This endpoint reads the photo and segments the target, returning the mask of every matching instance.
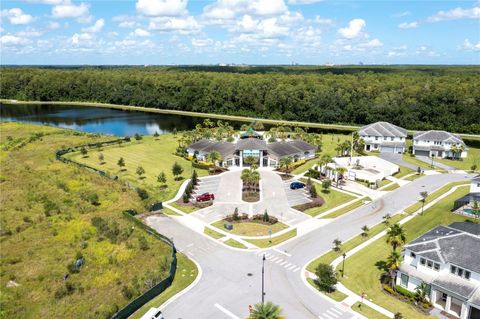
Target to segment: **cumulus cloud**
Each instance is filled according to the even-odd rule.
[[[138,28],[131,34],[138,37],[146,37],[150,36],[150,32],[149,32],[146,30],[139,28]]]
[[[427,18],[427,22],[436,22],[448,20],[469,19],[480,19],[480,5],[469,9],[457,8],[446,11],[440,11],[433,15]]]
[[[136,17],[129,16],[125,15],[119,15],[121,16],[116,16],[112,18],[112,21],[120,23],[118,25],[118,26],[124,28],[135,28],[133,27],[137,26],[137,21]]]
[[[471,43],[469,39],[465,39],[461,47],[463,49],[467,51],[480,51],[480,42],[475,43],[477,44]]]
[[[14,35],[8,34],[0,37],[0,44],[3,46],[12,46],[25,45],[29,43],[31,41],[26,38]]]
[[[287,7],[283,0],[254,0],[249,3],[247,10],[253,14],[262,16],[275,15],[283,13],[287,11]]]
[[[213,40],[208,38],[206,39],[195,39],[195,38],[191,40],[192,45],[195,47],[208,47],[213,45],[214,43],[214,41]]]
[[[34,17],[32,15],[24,13],[21,8],[13,8],[11,9],[5,9],[1,11],[1,16],[7,18],[11,24],[17,25],[28,24],[34,21]]]
[[[104,19],[99,19],[91,26],[86,28],[82,28],[81,31],[85,33],[95,33],[100,32],[103,27],[104,27],[105,23]]]
[[[288,3],[294,5],[311,4],[321,2],[325,0],[289,0]]]
[[[383,45],[383,43],[377,38],[375,38],[371,40],[366,42],[360,43],[359,46],[365,48],[375,48],[382,47]]]
[[[152,18],[149,24],[149,29],[151,30],[166,31],[170,31],[177,32],[181,34],[189,34],[199,32],[201,28],[200,24],[196,20],[193,16],[188,16],[186,17],[166,17]]]
[[[407,23],[409,22],[403,22],[398,25],[399,28],[404,29],[411,29],[416,28],[420,25],[419,24],[418,22],[413,22]]]
[[[137,12],[145,16],[153,17],[172,16],[178,16],[186,14],[187,10],[187,0],[137,0],[136,6]]]
[[[339,34],[345,38],[349,39],[353,39],[359,36],[366,25],[366,22],[362,19],[354,19],[349,22],[349,23],[348,27],[338,29]]]
[[[90,43],[94,38],[94,37],[92,34],[88,33],[75,33],[71,38],[71,43],[75,45]]]
[[[79,23],[89,23],[93,17],[89,13],[89,5],[83,2],[78,5],[76,5],[69,0],[64,0],[61,4],[55,5],[52,9],[51,13],[53,18],[63,19],[64,18],[72,18],[76,19]]]
[[[60,24],[57,22],[53,22],[51,21],[47,23],[46,28],[46,29],[51,31],[54,30],[58,29],[60,28]]]

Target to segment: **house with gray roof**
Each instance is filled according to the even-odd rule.
[[[299,160],[315,158],[316,147],[308,143],[301,140],[291,140],[268,143],[257,134],[251,134],[249,137],[242,136],[235,142],[216,141],[205,139],[195,142],[188,146],[186,150],[189,156],[193,156],[202,161],[206,161],[209,153],[215,150],[220,153],[222,159],[219,164],[224,167],[229,167],[233,166],[240,167],[244,167],[244,161],[246,157],[254,157],[257,161],[258,167],[278,167],[279,163],[282,158],[290,157],[295,162]]]
[[[461,138],[457,135],[445,131],[437,130],[432,130],[428,131],[415,133],[413,137],[412,151],[413,155],[422,156],[444,158],[466,158],[468,148]]]
[[[424,282],[428,285],[428,296],[431,303],[436,307],[454,317],[462,319],[480,319],[480,224],[465,222],[457,222],[447,226],[437,226],[409,243],[404,247],[402,263],[397,271],[395,284],[415,293],[415,288]]]
[[[387,122],[378,122],[361,127],[358,132],[359,136],[365,141],[365,151],[377,151],[391,153],[401,153],[405,152],[405,146],[407,134],[407,130]]]

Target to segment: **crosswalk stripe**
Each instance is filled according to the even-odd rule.
[[[339,315],[329,310],[325,311],[330,315],[331,315],[336,318],[339,316]]]
[[[344,313],[342,312],[338,309],[336,308],[332,308],[329,310],[333,310],[331,311],[335,312],[340,315]]]
[[[291,266],[292,264],[290,262],[286,262],[288,263],[283,266],[286,268],[287,268]]]
[[[268,257],[273,256],[269,253],[266,253],[265,256]],[[260,255],[262,254],[261,252]]]
[[[329,319],[335,319],[333,318],[329,315],[326,313],[321,314]]]
[[[318,318],[321,319],[325,319],[320,315],[318,315]]]
[[[273,262],[274,262],[281,257],[276,257],[270,260]]]
[[[276,261],[277,264],[283,261],[284,260],[280,258],[280,259]]]
[[[270,260],[275,256],[271,255],[270,256],[266,256],[267,261],[268,260]]]
[[[294,270],[292,271],[295,272],[296,272],[302,268],[300,267],[299,267]]]
[[[282,266],[288,262],[286,261],[285,261],[281,263],[280,266]]]
[[[288,270],[291,270],[297,266],[295,265],[293,265],[289,267]]]

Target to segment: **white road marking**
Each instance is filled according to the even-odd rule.
[[[302,268],[300,267],[299,267],[295,269],[294,268],[293,272],[296,272]]]
[[[189,248],[187,247],[191,247],[195,244],[193,243],[190,244],[185,247]]]
[[[297,267],[297,266],[293,264],[287,268],[289,269],[287,270],[291,270],[296,267]]]
[[[292,264],[288,262],[286,265],[283,266],[286,268],[287,268],[291,266]]]
[[[335,319],[333,318],[326,313],[323,313],[322,315],[329,319]]]
[[[231,312],[220,305],[216,303],[217,304],[214,304],[215,307],[230,317],[230,318],[235,319],[239,319],[241,318],[235,315]]]
[[[339,315],[329,310],[325,311],[330,315],[336,318],[339,316]]]
[[[282,266],[288,262],[286,261],[285,261],[281,263],[280,266]]]
[[[289,257],[291,257],[291,254],[289,254],[276,248],[272,249],[277,252],[285,255]]]
[[[335,312],[340,315],[344,313],[339,310],[340,309],[333,308],[330,309],[334,312]]]
[[[290,224],[298,219],[295,218],[293,219],[285,222],[288,224]]]
[[[277,264],[283,261],[283,259],[280,259],[276,261]]]

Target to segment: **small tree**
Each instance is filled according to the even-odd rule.
[[[397,312],[396,314],[395,312],[394,319],[404,319],[403,315],[399,312]]]
[[[428,294],[428,290],[429,290],[428,284],[422,281],[420,285],[418,285],[415,289],[415,296],[418,302],[424,303]]]
[[[333,249],[335,252],[341,252],[342,241],[338,238],[334,240],[333,243],[334,246]]]
[[[255,304],[248,318],[249,319],[278,319],[282,318],[282,309],[278,306],[269,301],[265,302],[267,303],[259,303]]]
[[[142,138],[142,136],[137,133],[134,135],[135,140],[141,140]]]
[[[165,173],[163,171],[161,172],[160,173],[157,178],[157,182],[158,182],[163,185],[162,186],[166,184],[167,180]]]
[[[198,184],[198,175],[196,171],[197,170],[193,170],[191,178],[192,185],[194,185],[194,186]]]
[[[188,203],[190,199],[190,197],[188,193],[186,191],[183,195],[183,201],[184,203]]]
[[[365,225],[361,228],[362,232],[362,237],[368,237],[369,234],[368,233],[370,229],[369,228],[367,225]]]
[[[120,156],[120,158],[117,163],[118,167],[119,166],[121,171],[126,170],[124,169],[125,165],[125,161],[122,156],[121,158]]]
[[[420,168],[418,165],[417,169],[417,173],[419,176],[422,172],[421,166]]]
[[[317,198],[318,196],[317,191],[315,185],[311,185],[310,189],[309,187],[310,193],[311,198]]]
[[[136,174],[139,175],[139,178],[142,179],[142,175],[145,174],[145,171],[143,167],[142,166],[138,166],[136,170]]]
[[[103,153],[100,153],[98,157],[98,159],[100,163],[100,164],[104,164],[105,163],[104,158],[104,157]]]
[[[88,153],[88,151],[85,147],[81,147],[80,151],[84,158],[86,158]]]
[[[334,271],[333,267],[327,264],[319,264],[315,270],[315,274],[317,277],[314,281],[314,282],[318,288],[322,291],[329,292],[331,292],[335,290],[335,286],[338,282],[335,271]]]
[[[391,215],[389,214],[387,214],[383,216],[382,219],[383,219],[383,223],[387,226],[389,226],[390,222]]]
[[[270,220],[268,213],[266,209],[265,210],[263,216],[263,222],[269,222],[269,218]]]
[[[398,223],[391,225],[388,229],[386,235],[386,242],[391,245],[394,251],[399,247],[403,245],[406,241],[406,236],[404,228],[399,224]]]
[[[477,169],[477,164],[473,164],[472,166],[471,164],[471,169],[472,171],[476,171]]]
[[[239,211],[238,213],[238,208],[236,208],[235,207],[234,212],[232,216],[232,218],[234,221],[238,221],[240,220]]]
[[[421,214],[423,215],[424,210],[424,206],[427,198],[428,196],[428,192],[424,191],[423,190],[420,194],[421,198],[420,200],[422,203],[422,207]]]
[[[159,133],[157,131],[154,133],[154,137],[159,137]]]
[[[182,171],[184,171],[182,166],[176,162],[175,162],[172,167],[172,173],[175,177],[175,180],[178,180],[180,175],[184,172]]]
[[[323,181],[322,180],[322,184],[323,192],[328,193],[329,191],[329,189],[331,185],[331,180],[327,179]]]

